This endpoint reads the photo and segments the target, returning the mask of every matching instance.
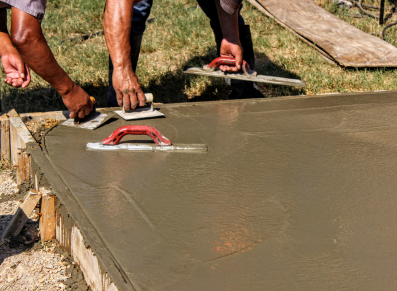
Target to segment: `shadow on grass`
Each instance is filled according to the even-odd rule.
[[[217,57],[216,48],[208,48],[205,54],[199,56],[195,56],[182,65],[176,72],[167,72],[157,79],[152,79],[148,85],[144,88],[145,92],[150,92],[154,94],[157,102],[167,103],[211,101],[218,100],[225,100],[230,92],[232,88],[226,84],[223,78],[217,78],[186,74],[182,73],[185,66],[196,67],[202,67],[210,62]],[[265,54],[256,53],[256,69],[258,74],[295,79],[300,79],[299,76],[273,63]],[[287,86],[274,85],[263,83],[258,83],[261,92],[267,97],[272,97],[296,95],[300,95],[304,94],[303,88],[298,88]],[[198,81],[205,77],[208,81],[204,90],[200,90],[201,94],[189,99],[185,93],[189,88],[193,88]]]
[[[3,92],[3,96],[1,102],[2,113],[14,108],[19,113],[24,113],[67,110],[66,106],[63,104],[62,99],[58,92],[51,87],[33,88],[17,89],[6,86],[2,88]],[[108,86],[107,84],[101,82],[91,83],[83,83],[76,82],[91,96],[95,96],[97,103],[97,107],[106,107]]]
[[[152,78],[147,86],[143,87],[144,92],[151,92],[155,97],[156,102],[165,103],[175,103],[225,100],[232,89],[225,82],[223,78],[214,78],[196,75],[190,75],[182,73],[185,66],[197,67],[201,67],[209,63],[217,56],[215,48],[208,48],[207,52],[202,55],[193,57],[185,63],[176,71],[170,71],[163,74],[158,78]],[[50,87],[37,88],[16,89],[9,87],[3,87],[4,91],[2,102],[2,113],[14,108],[19,113],[66,110],[61,97],[56,90]],[[256,69],[258,74],[288,78],[296,79],[300,79],[299,76],[275,64],[264,54],[257,53],[256,56],[257,62]],[[108,91],[108,84],[99,80],[94,83],[81,83],[77,82],[89,95],[94,96],[97,100],[97,107],[106,107]],[[304,90],[299,88],[262,83],[258,83],[261,92],[267,97],[272,97],[298,95],[304,94]],[[189,90],[197,90],[200,94],[189,99],[185,92]],[[204,88],[194,89],[201,79],[206,80]]]

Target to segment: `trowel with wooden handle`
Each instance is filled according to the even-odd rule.
[[[95,98],[91,96],[90,98],[92,103],[94,104],[93,110],[85,117],[81,119],[79,118],[73,118],[75,119],[70,118],[63,122],[62,125],[80,128],[93,130],[95,129],[110,119],[113,115],[114,114],[109,114],[101,113],[96,111],[96,102]]]
[[[243,72],[232,73],[228,72],[223,72],[219,70],[215,70],[221,65],[236,66],[236,59],[229,57],[220,57],[213,60],[209,65],[205,65],[203,68],[193,67],[184,67],[184,73],[189,74],[194,74],[214,77],[218,77],[234,79],[246,81],[260,82],[274,84],[291,86],[302,87],[306,86],[306,82],[301,80],[261,75],[257,75],[257,72],[251,71],[247,62],[243,60],[242,70]]]
[[[146,106],[140,107],[138,107],[129,111],[125,111],[123,106],[122,110],[116,111],[114,112],[116,113],[121,117],[126,120],[146,119],[149,118],[163,117],[165,115],[164,114],[153,108],[153,96],[150,92],[145,94],[146,100]]]
[[[129,125],[127,126],[123,126],[114,131],[110,136],[102,140],[102,142],[96,143],[88,143],[86,147],[89,150],[96,150],[113,151],[117,150],[128,151],[151,151],[174,152],[207,152],[209,148],[204,144],[172,144],[170,140],[165,137],[156,129],[150,126],[138,125]],[[154,143],[142,142],[119,143],[120,141],[125,135],[147,135],[152,138]]]

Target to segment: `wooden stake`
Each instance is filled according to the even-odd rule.
[[[27,152],[19,150],[17,154],[17,180],[17,184],[19,185],[23,183],[23,181],[30,181],[31,173],[31,161],[30,156]]]
[[[56,199],[55,195],[47,195],[42,197],[41,210],[42,215],[40,219],[39,227],[40,231],[41,239],[44,242],[55,238],[56,225],[56,221],[55,204]]]
[[[11,159],[10,152],[10,129],[9,120],[8,116],[3,116],[1,122],[1,159],[6,162],[10,163],[10,157]]]
[[[27,221],[29,216],[35,208],[39,202],[41,198],[41,194],[36,191],[31,189],[28,194],[25,200],[22,204],[17,210],[13,217],[9,223],[5,231],[4,231],[0,240],[1,242],[5,238],[13,236],[14,237],[18,235]]]

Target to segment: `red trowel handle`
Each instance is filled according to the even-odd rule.
[[[117,145],[123,136],[130,134],[135,135],[147,135],[152,138],[154,142],[158,145],[171,145],[171,141],[163,136],[158,130],[154,128],[149,126],[133,125],[123,126],[117,129],[107,138],[103,139],[102,144],[107,145]]]
[[[205,69],[213,71],[217,69],[220,65],[223,65],[236,66],[236,61],[234,58],[230,57],[219,57],[215,59],[209,64],[204,66],[204,70]],[[245,75],[252,75],[256,76],[257,74],[257,72],[251,70],[248,63],[247,62],[243,60],[242,69]]]

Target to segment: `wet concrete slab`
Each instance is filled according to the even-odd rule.
[[[53,166],[109,251],[132,290],[394,290],[397,286],[397,210],[397,113],[397,92],[379,93],[218,102],[159,106],[167,118],[127,122],[119,119],[93,131],[58,126],[45,137],[45,149]],[[87,142],[99,142],[117,128],[128,124],[148,125],[155,127],[174,143],[197,144],[205,143],[210,151],[203,153],[86,151]]]

